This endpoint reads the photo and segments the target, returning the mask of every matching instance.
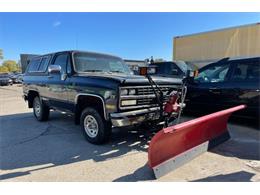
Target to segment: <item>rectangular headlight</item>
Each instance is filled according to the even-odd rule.
[[[126,89],[121,89],[121,95],[128,95],[128,90]]]
[[[128,94],[131,95],[135,95],[136,93],[136,89],[129,89],[129,90]]]
[[[130,106],[138,104],[137,103],[137,101],[135,100],[122,100],[121,102],[121,106]]]

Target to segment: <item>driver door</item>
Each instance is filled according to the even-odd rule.
[[[218,64],[218,63],[207,66],[204,68],[202,68],[197,78],[195,78],[194,83],[188,86],[187,102],[191,107],[195,107],[197,109],[201,109],[211,111],[215,111],[222,110],[228,106],[225,104],[230,97],[229,86],[228,82],[230,73],[230,66],[229,62]]]
[[[67,85],[69,78],[63,75],[67,75],[67,67],[69,60],[69,53],[65,52],[62,53],[59,53],[55,55],[52,61],[51,65],[58,65],[62,68],[61,69],[60,73],[56,74],[50,74],[49,72],[48,79],[48,87],[49,99],[51,107],[57,108],[61,110],[67,110],[68,104],[68,98],[66,85]]]

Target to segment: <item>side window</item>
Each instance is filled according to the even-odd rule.
[[[234,67],[234,69],[232,73],[231,80],[234,81],[254,81],[259,80],[260,74],[260,62],[258,61],[244,61],[246,62],[241,62],[237,63]]]
[[[181,72],[179,67],[175,64],[172,64],[171,66],[171,70],[170,70],[172,75],[176,75],[181,76],[182,74],[182,72]]]
[[[35,58],[30,61],[28,66],[30,66],[28,68],[28,72],[37,72],[38,70],[39,65],[41,61],[41,58]]]
[[[209,67],[200,72],[199,71],[198,77],[195,78],[195,82],[204,83],[211,83],[222,82],[226,80],[228,71],[229,71],[230,65],[228,64],[220,64],[222,65],[217,64],[213,66],[211,66]]]
[[[38,71],[43,72],[45,72],[49,63],[51,56],[45,56],[43,57],[42,58],[42,59],[38,69]]]
[[[66,72],[66,67],[68,59],[68,54],[58,54],[55,58],[54,62],[53,63],[53,64],[58,65],[60,65],[62,70],[62,73]]]

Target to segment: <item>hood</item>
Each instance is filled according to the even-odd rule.
[[[116,74],[102,73],[79,73],[76,75],[81,76],[86,76],[89,78],[103,78],[113,80],[118,82],[123,85],[148,85],[149,83],[147,78],[143,76],[137,75]],[[163,77],[157,76],[152,76],[152,78],[156,84],[182,84],[182,79],[174,78]]]

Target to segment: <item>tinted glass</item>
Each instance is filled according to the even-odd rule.
[[[41,58],[35,58],[37,59],[32,59],[29,64],[29,68],[28,71],[30,72],[34,72],[38,71],[39,63],[40,65]]]
[[[75,67],[76,71],[81,72],[97,72],[116,73],[131,74],[130,68],[128,67],[122,59],[116,57],[98,54],[84,53],[75,53],[74,55]]]
[[[211,66],[209,67],[204,69],[204,70],[199,72],[198,77],[195,78],[195,81],[202,83],[206,83],[221,82],[225,81],[230,65],[229,64],[221,65],[215,64],[217,65]]]
[[[61,66],[62,72],[66,72],[66,67],[68,59],[68,54],[59,54],[61,55],[57,55],[53,64],[58,65],[60,65]]]
[[[254,81],[259,80],[260,74],[260,61],[244,61],[239,62],[234,64],[236,64],[233,71],[231,78],[232,81]]]
[[[71,58],[69,54],[67,64],[67,73],[71,73],[72,71],[72,67],[70,66],[72,66],[71,62]]]
[[[159,63],[154,65],[156,65],[156,74],[159,75],[170,75],[174,74],[176,75],[180,75],[182,74],[177,65],[173,63]]]
[[[50,58],[50,56],[44,56],[41,61],[40,66],[39,65],[38,71],[45,72],[47,68]]]

